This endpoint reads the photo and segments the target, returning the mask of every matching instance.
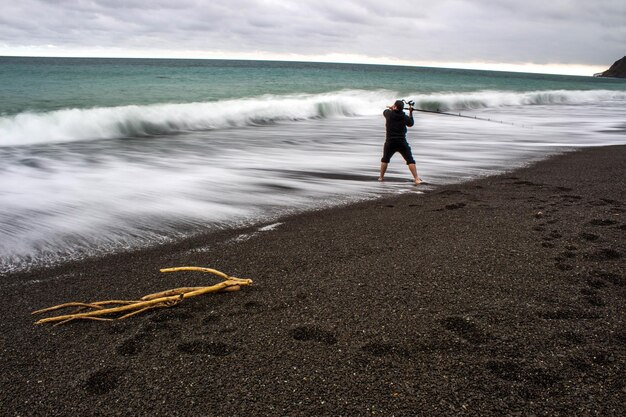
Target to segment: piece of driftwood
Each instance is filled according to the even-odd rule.
[[[70,302],[35,311],[31,314],[40,314],[72,307],[78,308],[72,313],[40,319],[36,324],[53,323],[57,325],[76,320],[97,320],[102,321],[121,320],[152,309],[171,307],[180,303],[185,299],[209,293],[237,291],[243,286],[252,285],[252,280],[231,277],[219,271],[210,268],[196,267],[161,268],[160,272],[198,271],[215,275],[223,279],[220,283],[211,286],[199,287],[181,287],[143,296],[138,300],[110,300],[90,302]]]

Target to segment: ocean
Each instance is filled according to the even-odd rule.
[[[0,57],[0,275],[86,258],[158,245],[213,230],[272,223],[284,215],[400,193],[419,193],[437,186],[511,170],[553,154],[581,147],[626,144],[626,82],[617,79],[414,67],[313,63],[206,60],[45,58]],[[416,187],[399,153],[392,159],[384,184],[377,181],[384,136],[383,109],[399,98],[414,100],[419,109],[456,113],[490,121],[418,112],[407,136],[416,160],[419,175],[429,184]]]

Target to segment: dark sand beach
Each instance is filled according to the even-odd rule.
[[[582,150],[557,156],[511,173],[460,184],[286,218],[272,230],[249,229],[217,233],[150,250],[117,255],[24,274],[2,277],[0,414],[27,416],[101,415],[224,416],[282,415],[325,416],[577,415],[626,416],[626,145]],[[33,310],[69,301],[131,299],[169,288],[219,282],[208,275],[188,272],[162,275],[159,268],[187,265],[204,266],[254,280],[254,285],[235,292],[192,298],[172,308],[157,310],[118,322],[75,322],[60,326],[34,325]]]

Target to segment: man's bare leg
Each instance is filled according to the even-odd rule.
[[[422,181],[419,177],[416,170],[416,165],[414,164],[408,164],[409,169],[414,178],[414,180],[416,185],[421,183]]]
[[[384,176],[388,166],[388,163],[382,162],[381,161],[380,172],[379,181],[383,181],[384,180]]]

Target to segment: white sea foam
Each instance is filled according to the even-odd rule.
[[[441,93],[429,95],[417,95],[415,99],[417,107],[429,110],[439,109],[443,111],[452,110],[467,110],[489,108],[496,108],[512,106],[553,105],[574,105],[600,103],[613,100],[626,100],[626,92],[605,90],[590,90],[586,91],[576,90],[550,90],[546,91],[516,92],[490,91],[485,91],[466,93]]]
[[[0,124],[0,142],[30,146],[0,146],[0,274],[63,261],[157,244],[209,229],[273,222],[282,214],[377,196],[389,192],[414,191],[405,165],[398,155],[391,162],[385,184],[376,180],[385,124],[380,111],[397,97],[390,91],[346,91],[324,95],[268,97],[247,101],[81,110],[4,118]],[[626,94],[602,91],[507,93],[488,92],[410,96],[422,106],[461,109],[516,123],[512,126],[432,114],[419,114],[408,135],[421,176],[431,184],[451,182],[508,169],[564,148],[626,143],[623,133],[623,112]],[[136,133],[142,119],[165,126],[162,131],[187,133],[126,140],[113,138]],[[65,143],[50,144],[59,134],[63,130]],[[266,123],[298,119],[297,123]],[[111,140],[86,141],[100,136]],[[89,125],[94,121],[100,123],[98,130]],[[32,117],[35,122],[32,127],[26,118]],[[221,117],[231,121],[219,124]],[[521,128],[529,123],[534,129]]]
[[[205,130],[262,125],[278,122],[361,114],[368,107],[381,105],[392,100],[392,96],[386,96],[378,92],[361,92],[345,91],[335,93],[312,95],[265,96],[243,100],[228,100],[216,102],[150,105],[144,106],[125,106],[105,108],[77,109],[60,110],[46,113],[23,113],[13,116],[0,118],[0,146],[8,146],[130,137],[139,137]]]
[[[133,137],[141,137],[227,128],[265,125],[279,122],[309,119],[375,115],[397,98],[397,93],[385,90],[370,91],[352,90],[312,95],[308,94],[277,96],[264,96],[241,100],[230,100],[214,102],[79,109],[69,109],[43,113],[22,113],[11,116],[0,117],[0,146],[17,146],[37,144]],[[415,100],[419,108],[431,110],[465,110],[514,106],[563,104],[586,104],[626,99],[626,92],[602,90],[580,91],[555,90],[517,93],[493,91],[458,93],[422,94],[416,93],[407,97]]]

